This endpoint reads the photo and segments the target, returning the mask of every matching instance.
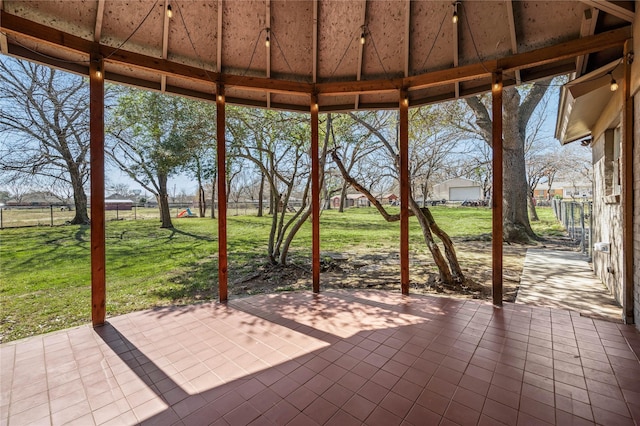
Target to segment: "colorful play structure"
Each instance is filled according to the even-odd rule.
[[[196,217],[196,215],[191,212],[190,208],[187,208],[179,213],[177,216],[178,218],[187,217]]]

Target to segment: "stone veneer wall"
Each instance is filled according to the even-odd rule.
[[[636,328],[640,329],[640,91],[634,98],[634,151],[633,155],[634,161],[633,183],[634,201],[634,223],[633,227],[634,241],[634,275],[633,279],[634,285],[634,313]]]
[[[622,211],[620,202],[611,202],[611,197],[606,196],[607,181],[611,182],[611,164],[607,165],[605,161],[605,133],[597,136],[592,147],[594,179],[593,219],[593,242],[606,242],[610,244],[609,253],[593,251],[593,266],[595,274],[602,280],[620,305],[622,305],[622,280],[621,274],[623,265],[622,246]]]

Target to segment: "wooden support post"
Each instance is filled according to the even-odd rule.
[[[216,90],[217,137],[217,175],[218,183],[217,187],[218,203],[218,264],[219,302],[226,302],[228,298],[228,272],[227,249],[227,212],[226,189],[226,147],[225,130],[226,126],[225,113],[225,103],[224,86],[217,83]]]
[[[409,127],[408,122],[408,94],[406,90],[400,90],[399,109],[400,126],[399,137],[399,157],[400,179],[400,256],[401,278],[401,286],[402,294],[409,294],[409,284],[410,280],[409,267],[409,199],[410,195],[409,186],[409,160],[408,153],[409,149],[408,136]]]
[[[311,138],[311,175],[312,183],[311,187],[312,229],[312,284],[314,293],[319,293],[320,289],[320,177],[318,129],[319,123],[318,100],[316,95],[311,95]]]
[[[496,306],[502,306],[503,283],[503,143],[502,136],[503,132],[502,117],[502,95],[503,91],[502,80],[502,72],[499,71],[492,74],[492,140],[493,156],[492,160],[493,176],[492,186],[493,190],[492,199],[492,264],[493,304]]]
[[[623,90],[623,113],[622,122],[623,128],[621,156],[621,169],[622,173],[621,186],[621,200],[623,240],[622,242],[623,260],[622,276],[623,290],[622,301],[624,321],[627,324],[634,324],[634,264],[633,209],[633,153],[634,135],[633,122],[634,118],[633,101],[631,94],[631,63],[633,43],[631,38],[624,43],[624,76],[622,84]]]
[[[105,185],[104,164],[104,65],[102,57],[92,54],[89,71],[90,93],[90,157],[91,223],[90,227],[91,235],[91,284],[92,306],[92,323],[94,327],[105,324],[106,312],[106,266],[105,233],[105,210],[104,191]]]

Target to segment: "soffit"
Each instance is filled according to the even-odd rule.
[[[459,23],[451,23],[452,1],[363,0],[100,0],[28,1],[0,0],[3,53],[45,63],[76,72],[87,73],[90,50],[105,55],[105,75],[107,80],[212,100],[216,83],[225,83],[228,102],[257,106],[309,111],[310,94],[318,92],[321,111],[397,107],[399,88],[408,88],[410,105],[414,106],[487,91],[490,87],[490,73],[506,63],[501,59],[578,40],[592,34],[584,32],[586,11],[594,11],[594,4],[606,10],[598,13],[592,33],[601,34],[629,26],[635,2],[525,1],[463,1],[458,5]],[[560,57],[535,64],[507,68],[504,80],[506,84],[539,79],[575,70],[576,56]],[[622,55],[621,43],[595,49],[586,59],[586,72]],[[431,75],[438,81],[415,85]],[[167,5],[171,6],[173,18],[165,18]],[[457,72],[463,68],[475,67],[473,72]],[[359,44],[362,32],[366,35],[365,45]],[[270,37],[270,47],[264,46],[267,33]],[[371,82],[369,86],[354,83]]]

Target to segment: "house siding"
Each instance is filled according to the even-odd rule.
[[[594,224],[593,234],[594,242],[604,242],[610,244],[609,253],[593,251],[593,267],[595,273],[607,287],[618,303],[622,304],[622,292],[623,288],[621,276],[623,264],[622,247],[622,211],[620,202],[613,202],[606,196],[607,190],[607,182],[611,180],[610,171],[605,161],[605,134],[603,133],[596,138],[593,146],[594,190],[593,206]]]
[[[636,327],[640,331],[640,94],[636,94],[634,98],[634,131],[633,170],[634,215],[633,222],[634,248],[634,275],[633,279],[634,285],[634,315]]]

